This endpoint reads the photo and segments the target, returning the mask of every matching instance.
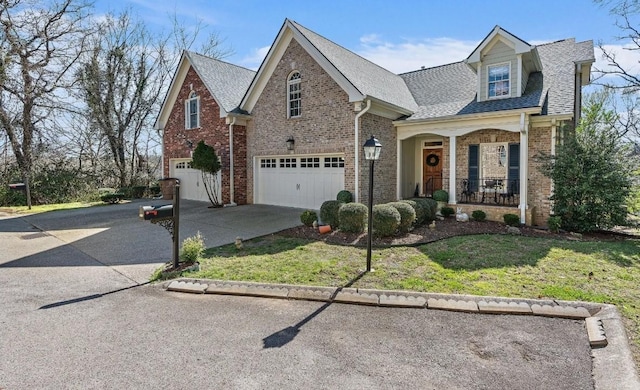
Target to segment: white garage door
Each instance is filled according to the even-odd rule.
[[[201,171],[191,168],[191,160],[186,160],[171,160],[171,167],[170,176],[180,180],[180,194],[181,199],[195,200],[209,202],[209,201],[202,179]],[[218,194],[218,198],[221,202],[220,191],[220,172],[216,175]]]
[[[335,200],[338,192],[344,189],[344,157],[339,155],[331,156],[305,156],[269,157],[256,158],[256,203],[315,209],[319,209],[322,203],[327,200]]]

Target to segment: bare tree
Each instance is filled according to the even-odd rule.
[[[111,157],[117,169],[118,182],[121,187],[134,184],[141,160],[148,157],[140,155],[141,145],[146,144],[149,137],[158,137],[152,130],[152,122],[158,111],[167,84],[170,79],[170,70],[169,65],[171,54],[168,49],[167,38],[157,38],[149,32],[143,24],[133,19],[129,11],[125,11],[118,15],[108,15],[98,27],[99,33],[93,41],[87,57],[83,60],[78,76],[81,92],[88,116],[107,142]]]
[[[87,14],[88,4],[82,0],[39,1],[33,0],[0,0],[0,130],[6,133],[27,189],[27,201],[30,209],[31,201],[29,180],[31,176],[34,156],[34,144],[38,133],[46,123],[47,116],[53,110],[58,109],[72,82],[69,76],[71,69],[82,53],[87,32],[84,26]]]

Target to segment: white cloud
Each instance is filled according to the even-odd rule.
[[[250,54],[246,56],[240,60],[239,65],[253,70],[257,70],[266,56],[271,46],[267,46],[251,50]]]
[[[364,35],[360,40],[361,47],[355,51],[365,58],[395,73],[401,73],[420,69],[422,66],[431,67],[460,61],[468,57],[477,45],[478,41],[466,41],[449,38],[428,38],[417,40],[409,40],[399,43],[385,41],[376,34]]]
[[[603,45],[604,50],[615,55],[615,59],[618,64],[630,74],[636,75],[640,75],[640,53],[637,51],[638,47],[631,44],[627,44],[625,45]],[[602,50],[597,46],[595,49],[595,56],[596,60],[594,68],[606,71],[613,71],[614,67],[610,65],[609,61],[604,58]],[[615,76],[607,76],[607,78],[617,77]],[[597,73],[593,75],[597,77]]]

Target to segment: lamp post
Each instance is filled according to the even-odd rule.
[[[367,262],[366,271],[371,273],[371,258],[372,236],[372,223],[373,219],[372,215],[373,201],[373,178],[374,164],[379,158],[382,146],[378,140],[372,135],[370,139],[367,140],[363,146],[365,159],[369,161],[369,186],[368,209],[368,225],[367,248]]]

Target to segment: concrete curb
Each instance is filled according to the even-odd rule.
[[[486,314],[530,315],[580,320],[584,320],[587,333],[592,350],[593,364],[592,374],[596,390],[625,390],[640,389],[640,382],[620,314],[613,305],[573,301],[543,300],[412,292],[402,291],[274,284],[181,278],[162,284],[166,290],[179,292],[238,295],[287,299],[296,299],[388,307],[398,307],[455,311]]]

